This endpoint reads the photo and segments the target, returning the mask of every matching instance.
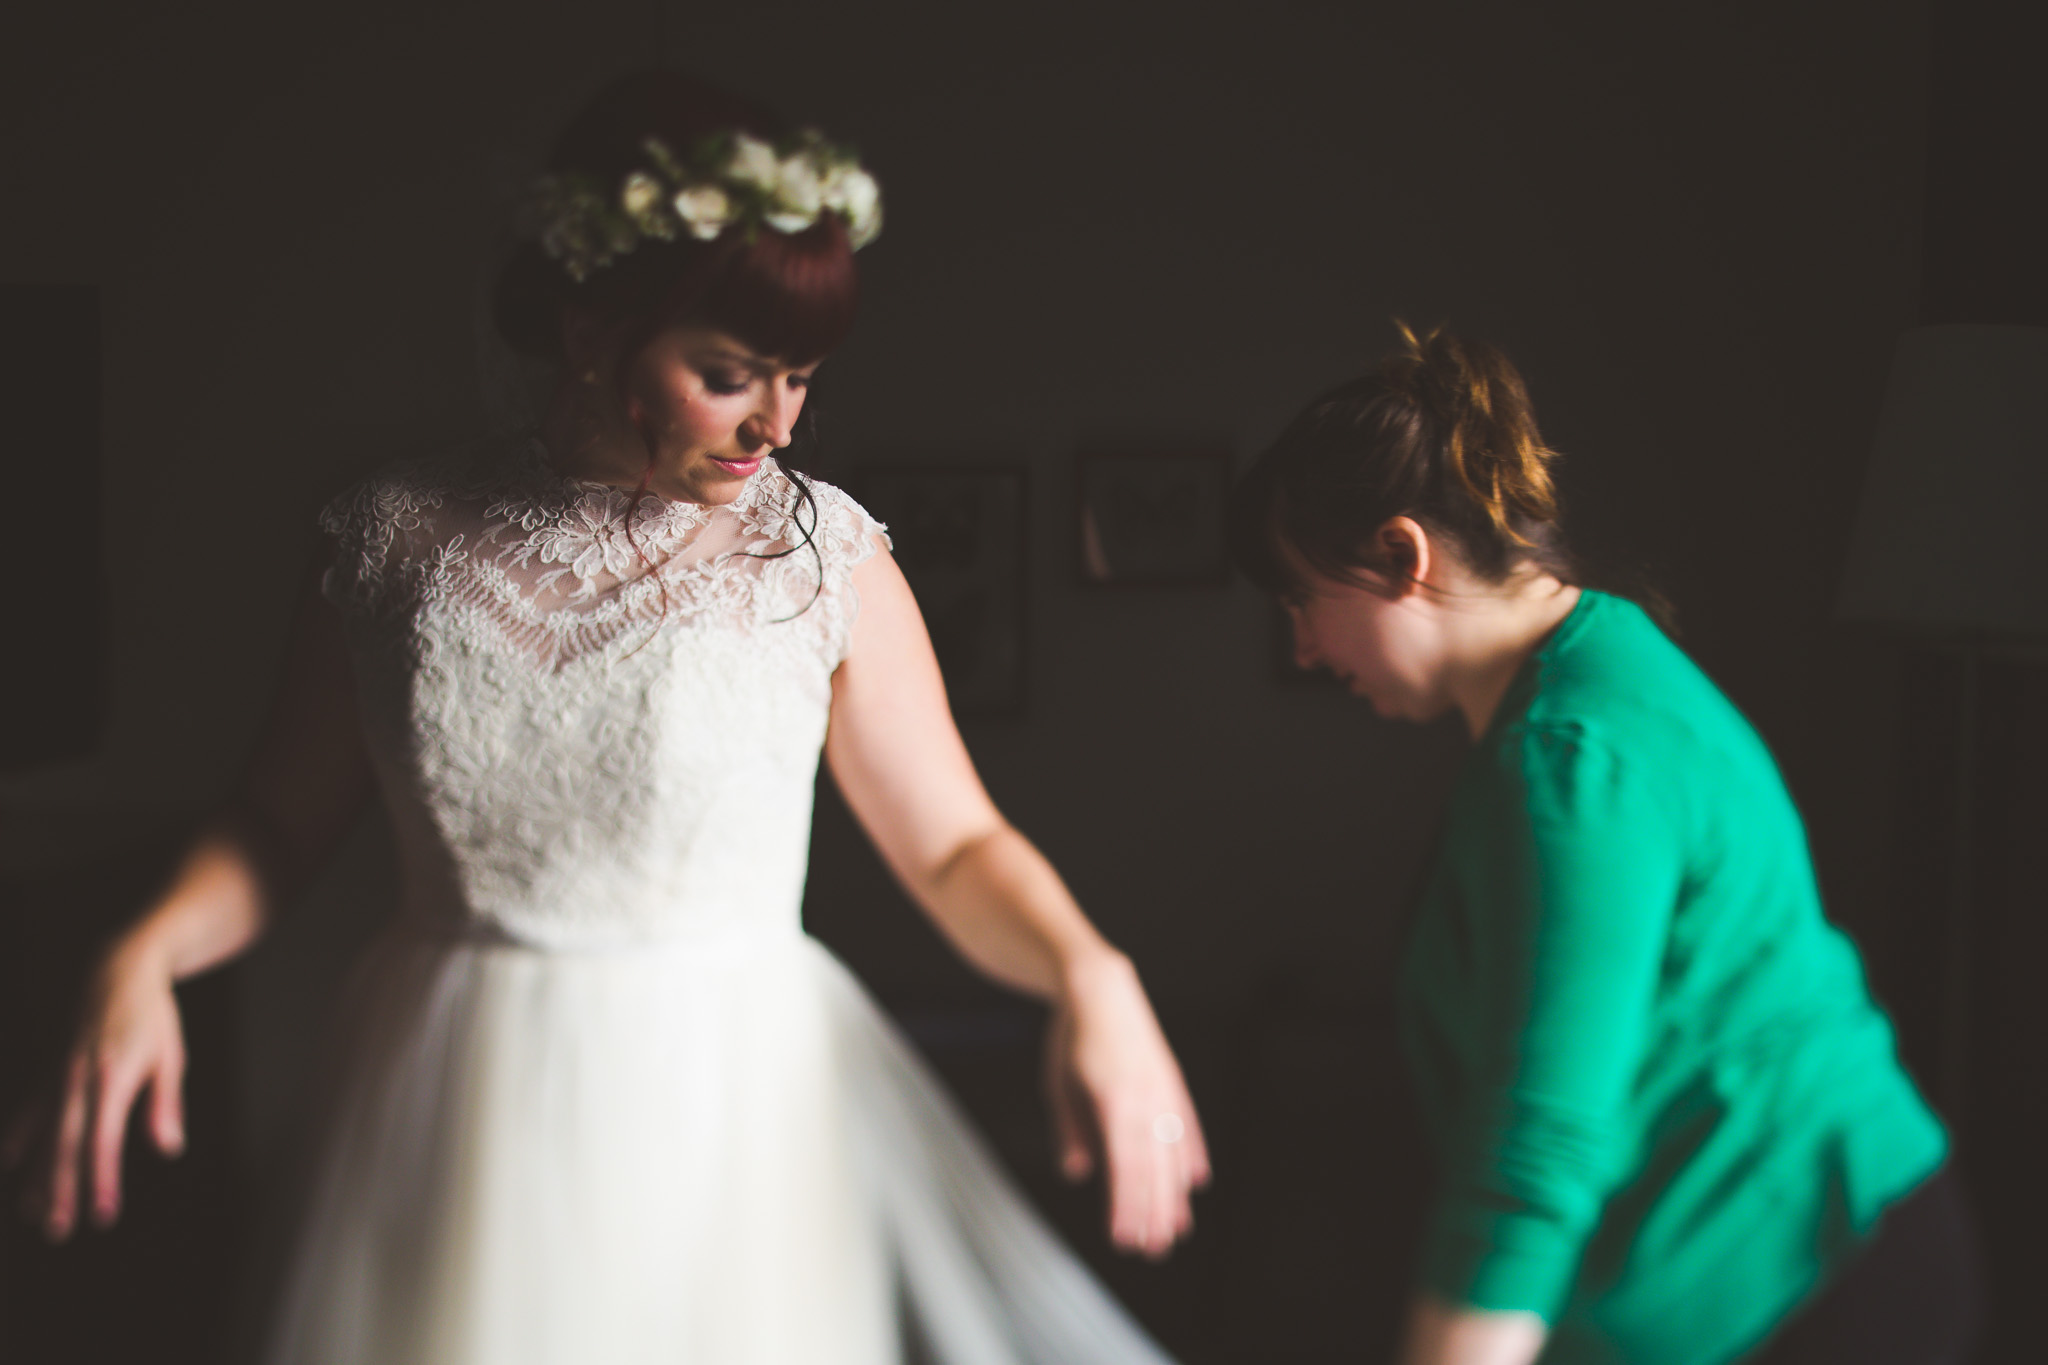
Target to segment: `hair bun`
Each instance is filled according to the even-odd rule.
[[[1559,456],[1542,441],[1527,389],[1518,371],[1499,350],[1484,342],[1460,340],[1439,326],[1419,336],[1407,323],[1396,320],[1405,351],[1387,364],[1389,383],[1406,391],[1441,428],[1441,450],[1449,470],[1495,530],[1517,544],[1527,545],[1526,524],[1555,522],[1562,512],[1550,468]]]

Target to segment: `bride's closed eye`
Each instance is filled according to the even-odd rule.
[[[753,382],[752,376],[730,371],[707,369],[702,372],[703,383],[710,392],[721,395],[735,395],[745,392]]]

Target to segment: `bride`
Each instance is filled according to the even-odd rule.
[[[496,298],[500,328],[514,345],[560,363],[561,380],[539,433],[476,453],[382,471],[328,507],[329,565],[303,605],[275,714],[231,809],[196,841],[167,890],[104,954],[33,1174],[48,1234],[117,1217],[122,1133],[138,1102],[158,1148],[180,1150],[182,1045],[172,984],[245,952],[376,792],[394,828],[402,869],[398,912],[355,979],[347,1008],[347,1050],[268,1343],[274,1362],[885,1362],[913,1349],[943,1362],[1162,1362],[1165,1357],[1033,1215],[917,1059],[839,963],[799,927],[814,773],[821,753],[848,804],[902,884],[973,965],[1052,1004],[1048,1063],[1061,1163],[1071,1177],[1103,1164],[1113,1241],[1158,1256],[1190,1229],[1189,1191],[1209,1177],[1201,1132],[1177,1066],[1130,963],[1098,935],[1045,859],[995,810],[957,737],[920,615],[878,524],[846,495],[783,464],[815,370],[853,320],[856,250],[880,229],[876,185],[846,151],[679,75],[643,72],[604,91],[564,134]]]

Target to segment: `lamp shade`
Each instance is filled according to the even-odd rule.
[[[1839,609],[1842,618],[1946,635],[2003,637],[2048,636],[2048,327],[1949,325],[1908,330],[1899,340],[1853,533]]]

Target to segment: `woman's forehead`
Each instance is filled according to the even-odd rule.
[[[807,368],[790,364],[780,357],[761,353],[732,333],[709,324],[685,323],[670,329],[676,345],[696,357],[713,358],[765,373]]]

